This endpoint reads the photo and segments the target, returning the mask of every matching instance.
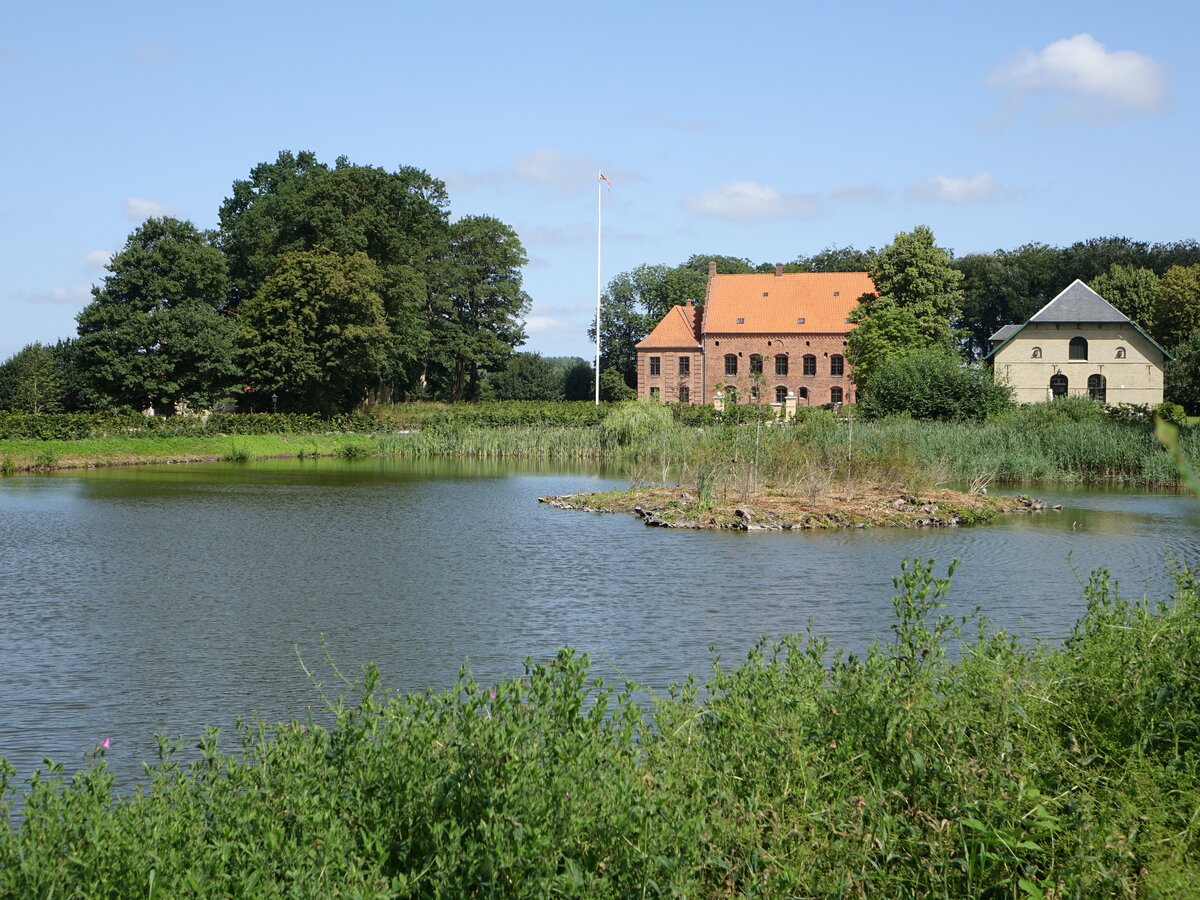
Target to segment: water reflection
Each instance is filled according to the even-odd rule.
[[[966,613],[977,605],[998,624],[1027,637],[1061,640],[1084,608],[1079,582],[1092,568],[1109,567],[1130,595],[1166,596],[1171,584],[1166,558],[1197,559],[1200,505],[1187,496],[1055,489],[1036,493],[1065,510],[1015,517],[982,529],[740,534],[646,529],[634,518],[559,511],[536,503],[537,496],[625,484],[611,475],[586,468],[546,470],[483,462],[292,460],[236,465],[140,467],[0,480],[0,750],[26,775],[44,754],[74,764],[104,736],[113,735],[112,765],[127,774],[154,749],[153,733],[197,735],[202,727],[256,712],[271,720],[299,716],[318,701],[296,658],[297,649],[319,672],[323,637],[334,660],[348,674],[375,660],[392,688],[411,690],[451,684],[465,658],[484,682],[517,674],[524,656],[544,659],[565,643],[590,652],[603,673],[658,686],[707,670],[710,644],[731,663],[759,639],[812,627],[837,647],[858,651],[890,629],[893,577],[906,557],[962,558],[952,591],[951,612]]]

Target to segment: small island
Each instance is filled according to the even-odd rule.
[[[985,523],[1004,513],[1062,509],[1024,495],[1014,497],[936,488],[914,493],[894,490],[878,485],[865,484],[818,495],[803,496],[786,492],[757,491],[750,502],[742,502],[730,497],[701,500],[694,490],[680,486],[633,487],[626,490],[542,497],[538,500],[561,509],[630,513],[641,517],[647,526],[709,530],[776,530],[887,527],[953,527]]]

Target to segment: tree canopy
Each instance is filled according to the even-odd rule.
[[[77,316],[79,337],[75,358],[96,393],[109,404],[169,409],[180,400],[202,407],[225,395],[239,373],[235,358],[235,327],[224,311],[230,290],[225,257],[192,223],[171,218],[150,218],[131,234],[123,250],[110,261],[104,284],[93,289],[93,301]]]

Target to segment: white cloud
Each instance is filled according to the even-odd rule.
[[[579,326],[550,316],[530,315],[525,320],[526,333],[531,337],[544,337],[576,332]]]
[[[558,188],[575,186],[597,180],[597,173],[603,168],[599,162],[593,158],[582,154],[569,155],[558,150],[543,148],[532,152],[516,160],[512,168],[513,176],[528,183]]]
[[[180,211],[175,207],[154,201],[136,197],[127,197],[122,204],[123,214],[128,218],[139,221],[143,221],[149,217],[178,216]]]
[[[92,300],[91,290],[93,286],[89,283],[82,283],[66,288],[55,288],[33,294],[28,297],[30,302],[40,304],[59,304],[83,306]]]
[[[519,157],[506,167],[488,169],[475,172],[453,170],[441,176],[452,191],[480,188],[509,188],[516,183],[531,185],[558,191],[577,192],[582,187],[590,188],[597,183],[599,171],[603,171],[615,187],[628,182],[639,180],[633,173],[604,166],[597,158],[582,154],[568,154],[552,148],[541,148]]]
[[[912,198],[958,204],[982,201],[993,199],[999,195],[1001,189],[989,171],[974,176],[964,177],[945,175],[938,175],[915,182],[905,189],[905,195]]]
[[[104,269],[112,258],[112,253],[104,250],[94,250],[85,254],[84,261],[88,268],[98,270]]]
[[[756,221],[794,217],[812,217],[820,213],[821,205],[820,199],[814,195],[796,192],[782,193],[771,187],[748,181],[729,182],[712,190],[693,194],[686,198],[685,205],[688,210],[698,215],[737,221]]]
[[[1130,112],[1152,112],[1164,106],[1166,91],[1166,76],[1160,64],[1151,57],[1132,51],[1109,51],[1090,34],[1084,33],[1049,44],[1039,52],[1024,51],[1019,58],[998,70],[989,78],[988,85],[1009,92],[1014,104],[1019,104],[1027,96],[1038,93],[1066,95],[1060,111],[1074,118],[1095,118]]]

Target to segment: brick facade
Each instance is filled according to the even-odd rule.
[[[850,366],[845,357],[851,314],[863,294],[875,292],[867,273],[783,273],[781,266],[772,274],[717,275],[711,265],[704,306],[675,306],[636,348],[638,398],[699,404],[721,401],[753,402],[757,390],[763,403],[784,403],[789,397],[796,406],[817,406],[832,402],[853,402],[855,395]],[[688,374],[679,373],[679,359],[688,359]]]
[[[846,340],[840,335],[795,334],[791,335],[746,335],[714,337],[706,342],[705,351],[704,397],[697,402],[712,402],[719,392],[728,397],[731,385],[735,390],[738,403],[752,400],[755,386],[762,392],[761,402],[775,402],[777,388],[782,387],[795,394],[798,406],[817,406],[835,400],[833,388],[841,388],[841,402],[853,402],[853,385],[850,365],[845,360]],[[726,375],[725,357],[729,355],[737,355],[737,375]],[[761,378],[750,373],[753,355],[760,355],[762,359]],[[777,375],[776,356],[787,358],[787,375]],[[804,356],[813,357],[815,374],[804,375]],[[833,357],[842,358],[842,375],[833,375]]]

